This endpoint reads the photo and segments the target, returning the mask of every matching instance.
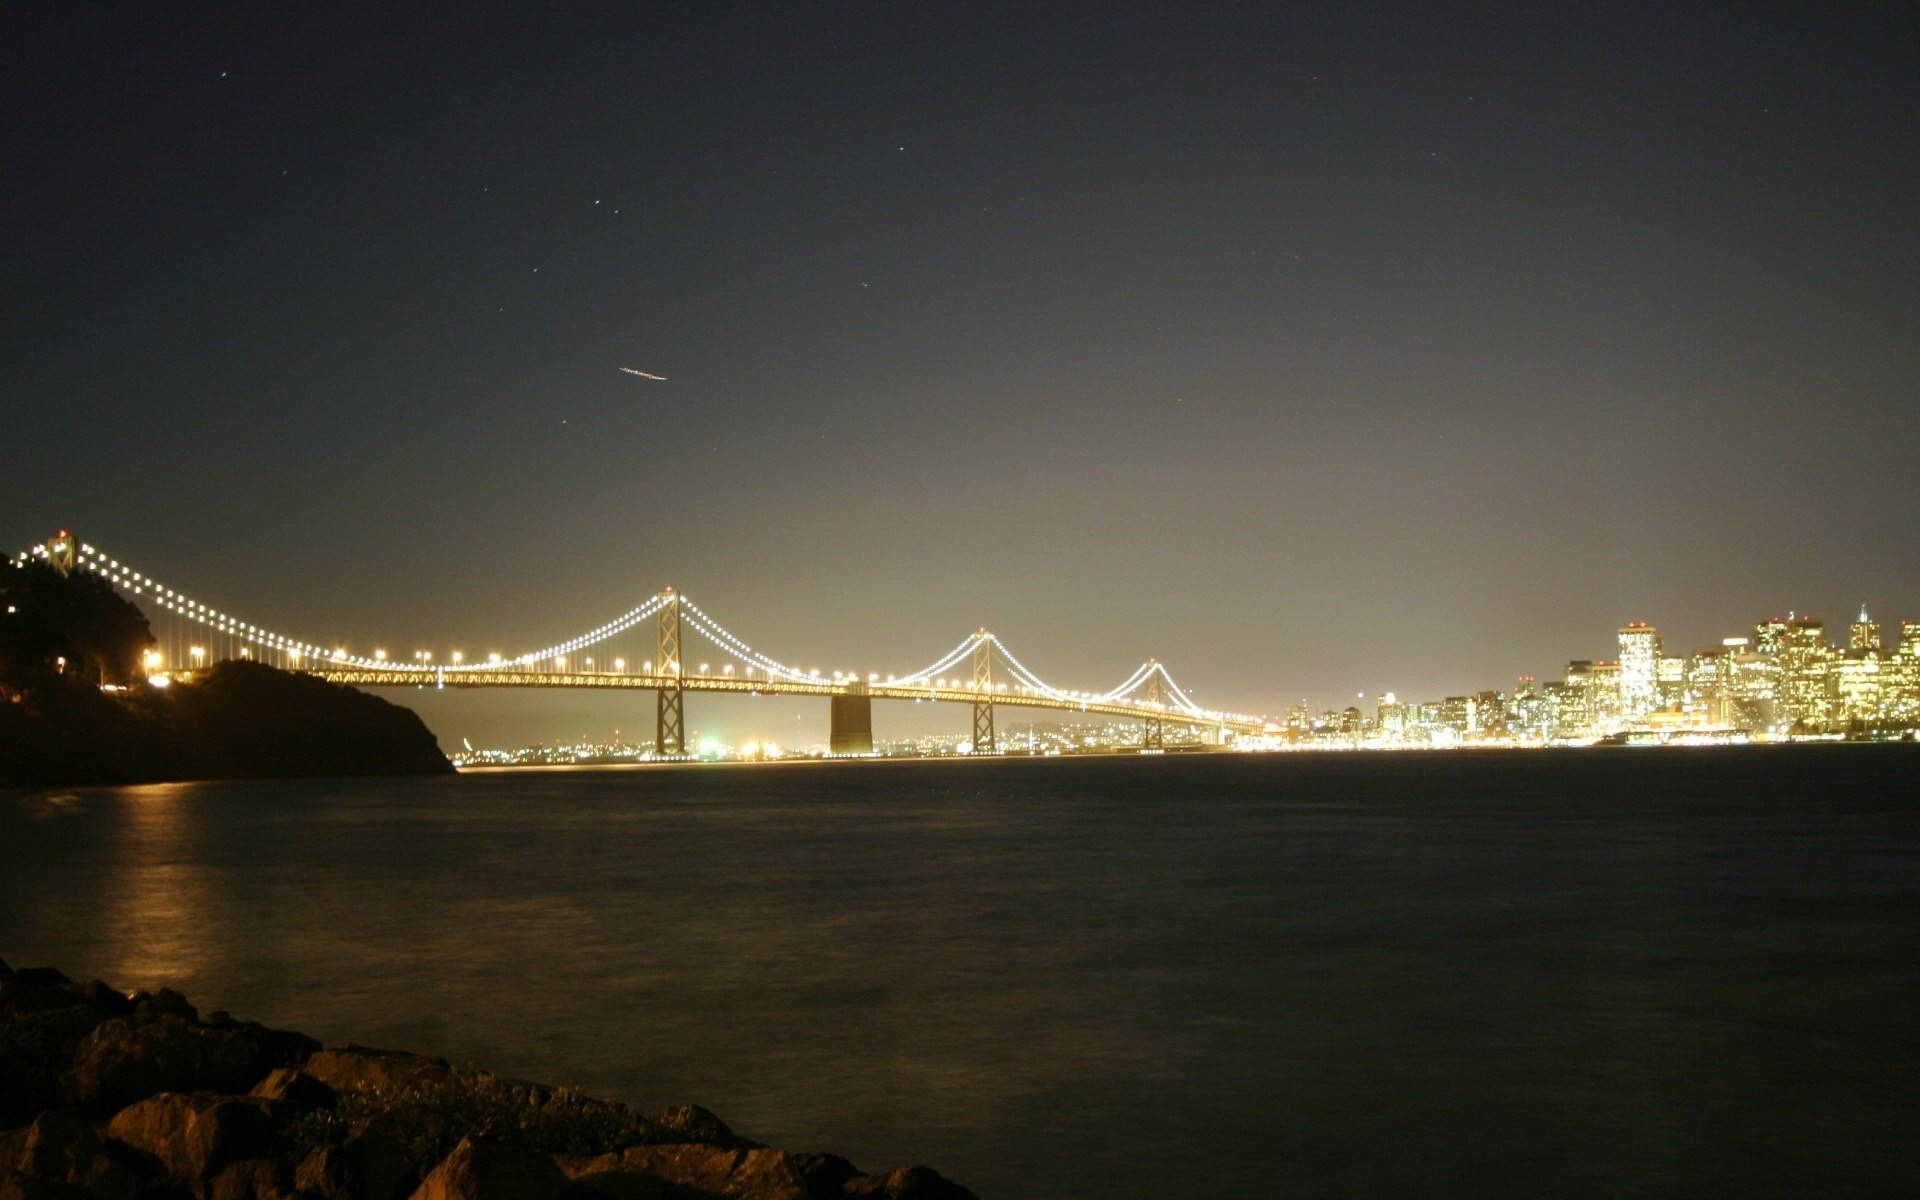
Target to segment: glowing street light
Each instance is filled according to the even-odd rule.
[[[376,648],[374,652],[374,660],[384,663],[387,659],[387,652],[383,649]]]

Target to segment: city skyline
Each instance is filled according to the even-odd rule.
[[[1199,731],[1204,740],[1264,748],[1274,735],[1344,745],[1451,745],[1466,742],[1578,744],[1612,736],[1771,738],[1910,731],[1920,726],[1920,621],[1882,622],[1862,603],[1842,643],[1829,634],[1823,617],[1791,611],[1755,622],[1748,633],[1682,649],[1650,622],[1630,621],[1616,630],[1616,657],[1569,658],[1559,679],[1521,672],[1510,689],[1449,686],[1443,699],[1400,698],[1398,687],[1362,692],[1318,711],[1306,701],[1238,711],[1196,702],[1203,689],[1183,687],[1159,658],[1149,657],[1115,688],[1083,690],[1039,677],[996,635],[982,627],[941,657],[909,672],[799,666],[752,647],[689,597],[667,588],[623,615],[537,650],[427,646],[407,650],[351,641],[318,644],[204,601],[64,530],[12,559],[98,575],[147,614],[154,637],[142,666],[159,684],[233,657],[321,675],[336,682],[404,693],[447,747],[538,745],[463,724],[485,709],[470,702],[473,693],[503,689],[516,693],[510,718],[524,726],[528,709],[553,708],[541,691],[599,693],[579,709],[581,733],[554,736],[554,745],[650,745],[668,757],[744,742],[862,754],[880,745],[930,736],[954,746],[993,738],[993,708],[1039,707],[1075,715],[1143,722],[1140,746],[1159,748],[1163,719],[1136,706],[1162,710],[1169,745]],[[874,725],[873,700],[973,706],[973,737],[957,739],[934,718]],[[656,739],[647,742],[645,713],[617,707],[623,725],[599,736],[608,695],[657,699]],[[807,709],[831,692],[832,728],[806,725]],[[700,693],[700,718],[708,722],[706,738],[685,707],[682,692]],[[727,699],[752,698],[754,714]],[[768,707],[784,709],[770,725]]]
[[[791,11],[775,6],[584,13],[550,6],[467,14],[258,9],[208,15],[16,6],[0,15],[15,186],[3,202],[10,284],[0,338],[14,537],[36,540],[60,526],[166,566],[210,601],[315,637],[468,647],[495,636],[539,646],[670,584],[729,602],[764,645],[851,667],[876,643],[918,657],[983,624],[1046,653],[1045,676],[1092,681],[1152,654],[1219,708],[1261,711],[1388,685],[1418,696],[1557,668],[1586,631],[1649,618],[1683,644],[1710,639],[1731,611],[1920,614],[1920,565],[1900,541],[1914,503],[1920,357],[1920,49],[1910,12],[1883,7],[1695,12],[1638,2],[1596,12],[1391,4],[1313,10],[1100,8]],[[527,742],[600,718],[571,701],[525,717]]]

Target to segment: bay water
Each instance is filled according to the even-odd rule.
[[[870,1171],[923,1161],[987,1197],[1375,1195],[1920,1195],[1920,749],[1836,746],[1696,750],[1158,757],[492,771],[440,778],[223,783],[0,793],[0,958],[134,987],[176,986],[200,1006],[337,1041],[410,1049],[655,1108],[690,1100],[712,1108],[744,1135],[794,1150],[834,1150]]]

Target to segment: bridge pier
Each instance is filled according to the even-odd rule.
[[[866,755],[874,752],[871,706],[871,697],[863,683],[851,684],[848,693],[831,695],[829,750],[836,755]]]

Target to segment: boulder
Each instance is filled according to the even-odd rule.
[[[84,1162],[98,1156],[102,1151],[102,1144],[93,1126],[80,1115],[70,1110],[52,1110],[41,1113],[20,1139],[17,1156],[8,1165],[19,1171],[47,1178],[67,1178]]]
[[[530,1149],[465,1139],[427,1175],[413,1195],[413,1200],[555,1200],[568,1188],[568,1180],[551,1156]]]
[[[845,1185],[850,1181],[864,1177],[850,1161],[840,1156],[822,1153],[808,1153],[794,1155],[795,1162],[812,1194],[817,1197],[838,1197],[842,1195]]]
[[[74,1052],[73,1064],[60,1079],[60,1095],[66,1103],[103,1115],[156,1093],[206,1091],[245,1092],[275,1068],[298,1062],[319,1045],[303,1035],[267,1029],[257,1024],[237,1024],[220,1028],[208,1027],[172,1011],[149,1010],[101,1022],[88,1033]]]
[[[615,1153],[565,1162],[566,1173],[579,1186],[610,1197],[642,1196],[647,1178],[672,1187],[667,1194],[678,1195],[688,1190],[702,1197],[725,1197],[731,1200],[811,1200],[814,1194],[796,1158],[788,1152],[769,1148],[728,1148],[702,1143],[672,1143],[631,1147]]]
[[[659,1140],[702,1143],[732,1148],[752,1148],[759,1145],[739,1137],[714,1113],[698,1105],[683,1104],[669,1108],[653,1119],[653,1124],[659,1127],[664,1136]]]
[[[451,1074],[446,1060],[404,1052],[349,1046],[317,1050],[304,1062],[303,1071],[336,1091],[399,1091],[413,1085],[442,1082]]]
[[[0,1200],[92,1200],[86,1190],[76,1185],[44,1179],[14,1171],[0,1171]]]
[[[197,1010],[182,993],[168,987],[162,987],[159,991],[150,994],[142,993],[134,1000],[134,1008],[158,1015],[173,1015],[194,1023],[198,1022]]]
[[[69,984],[71,980],[56,968],[48,967],[25,967],[9,972],[8,981],[11,986],[24,990],[47,989]]]
[[[219,1170],[207,1184],[205,1194],[208,1200],[295,1200],[296,1192],[293,1167],[283,1160],[267,1158],[253,1158],[227,1164]]]
[[[98,1025],[116,1016],[114,1008],[87,1000],[85,990],[68,984],[46,988],[25,988],[14,986],[25,971],[18,971],[0,989],[0,1045],[0,1126],[26,1124],[39,1112],[58,1104],[60,1076],[71,1062],[79,1045]]]
[[[138,1102],[117,1113],[108,1124],[108,1135],[157,1161],[167,1174],[192,1189],[198,1195],[207,1196],[209,1182],[228,1164],[274,1155],[277,1140],[266,1102],[224,1095],[163,1093]]]
[[[337,1104],[338,1094],[335,1089],[297,1068],[283,1067],[275,1069],[249,1091],[253,1098],[275,1101],[301,1109],[331,1108]]]
[[[402,1200],[414,1190],[420,1173],[404,1145],[375,1128],[351,1135],[338,1144],[319,1147],[298,1164],[294,1180],[299,1192],[329,1200]]]
[[[946,1179],[925,1166],[911,1166],[882,1175],[859,1176],[842,1184],[841,1194],[851,1200],[978,1200],[971,1191]]]

